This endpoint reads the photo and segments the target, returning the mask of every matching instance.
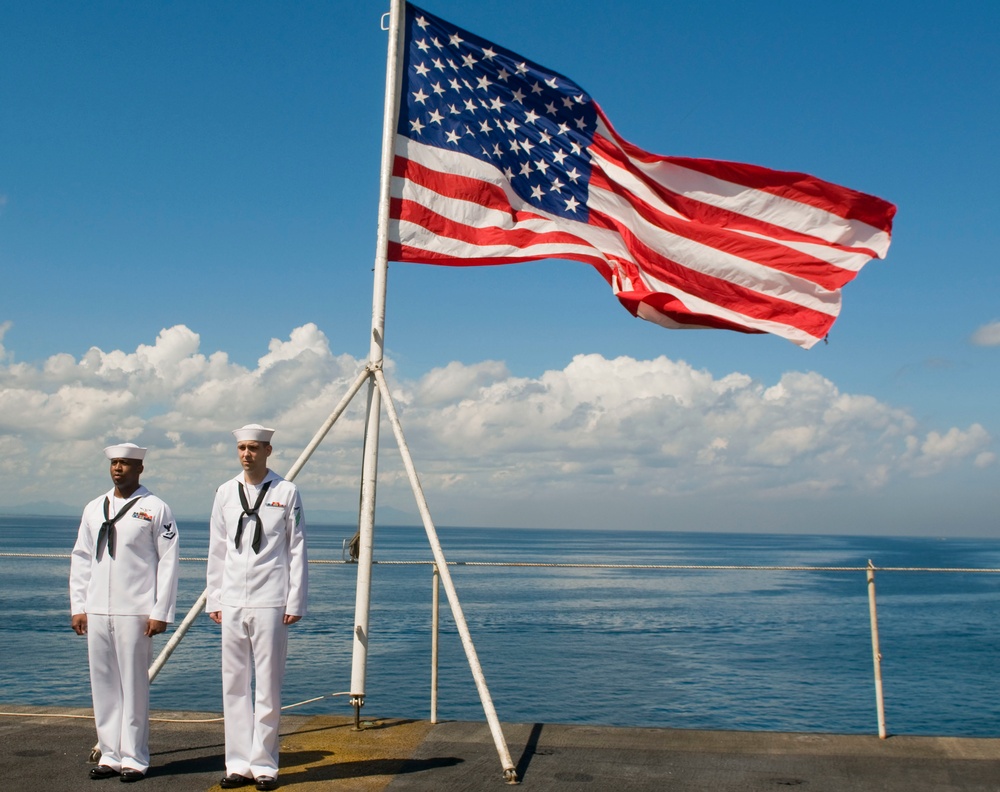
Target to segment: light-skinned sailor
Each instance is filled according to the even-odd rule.
[[[207,575],[207,609],[211,619],[222,626],[222,669],[225,734],[226,775],[219,784],[226,789],[256,782],[257,789],[276,789],[279,764],[279,728],[282,684],[287,653],[288,627],[306,614],[308,583],[305,519],[297,486],[266,468],[274,430],[253,423],[234,431],[242,472],[218,488],[212,510]],[[255,694],[251,694],[251,675],[255,675]]]

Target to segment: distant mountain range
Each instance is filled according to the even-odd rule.
[[[77,517],[81,514],[82,506],[72,506],[62,503],[50,501],[37,501],[16,506],[8,506],[0,507],[0,516],[29,516]],[[357,526],[358,516],[356,511],[324,509],[306,509],[308,522],[315,524]],[[386,506],[376,508],[376,523],[380,525],[407,526],[421,525],[419,515]],[[206,514],[194,515],[176,514],[180,522],[207,522],[210,515]]]

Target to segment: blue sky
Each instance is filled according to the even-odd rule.
[[[883,197],[899,206],[888,260],[871,262],[845,291],[843,310],[827,344],[806,352],[778,338],[709,331],[671,332],[629,317],[590,267],[567,260],[467,270],[391,264],[386,325],[390,377],[432,510],[441,524],[590,526],[616,520],[637,527],[996,535],[1000,336],[997,118],[1000,105],[1000,7],[984,3],[859,3],[460,2],[441,0],[426,9],[568,76],[589,90],[624,137],[656,153],[735,160],[808,173]],[[278,424],[276,469],[289,465],[363,363],[368,349],[386,41],[379,3],[96,2],[0,2],[0,427],[7,490],[0,508],[41,501],[80,504],[107,485],[99,448],[117,439],[133,439],[153,449],[145,480],[184,514],[205,513],[215,484],[234,471],[226,431],[251,419]],[[353,413],[299,480],[317,507],[352,511],[360,462]],[[415,512],[389,450],[379,503]],[[848,431],[827,419],[847,402],[859,413]]]

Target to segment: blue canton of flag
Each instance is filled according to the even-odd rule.
[[[586,222],[588,210],[587,194],[591,168],[588,150],[598,121],[593,99],[574,82],[434,16],[410,6],[405,37],[407,71],[403,74],[398,132],[410,139],[446,150],[462,152],[493,165],[503,172],[512,189],[528,203],[553,214]]]

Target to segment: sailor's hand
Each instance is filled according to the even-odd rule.
[[[292,624],[302,619],[302,617],[298,615],[291,615],[286,613],[283,617],[283,624],[288,625]]]
[[[217,624],[221,625],[222,621],[222,615],[221,611],[214,611],[207,613],[210,619]]]
[[[166,630],[167,622],[153,619],[148,619],[147,626],[144,634],[148,637],[163,633]]]
[[[73,614],[71,620],[71,626],[75,633],[81,636],[87,634],[87,615],[85,614]]]

